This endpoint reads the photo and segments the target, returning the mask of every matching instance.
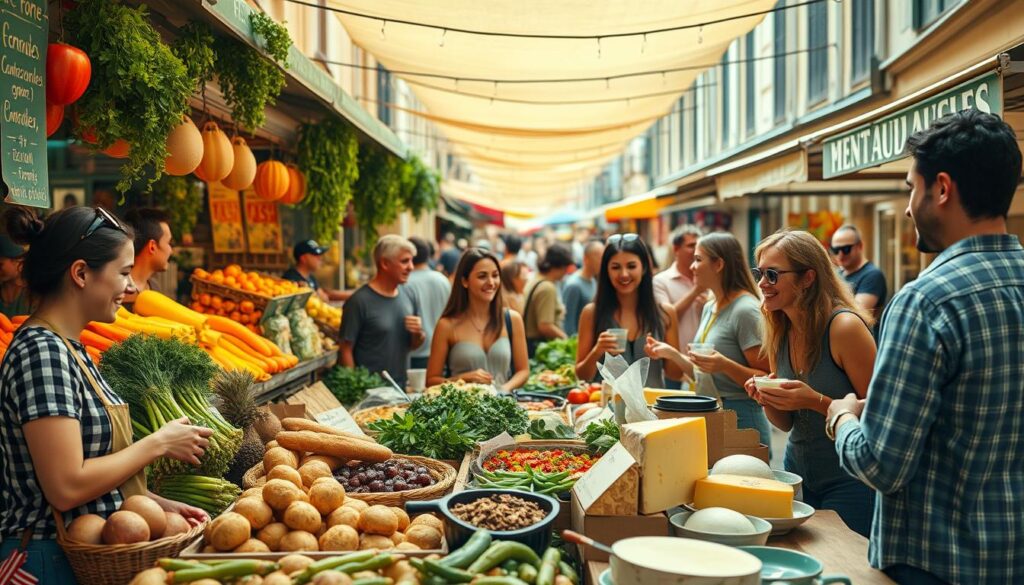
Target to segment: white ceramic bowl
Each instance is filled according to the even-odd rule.
[[[766,376],[754,376],[755,386],[759,388],[781,389],[781,383],[791,381],[787,379],[775,378],[770,378]]]
[[[802,477],[794,473],[788,472],[783,470],[773,469],[773,475],[775,480],[792,486],[795,495],[798,494],[802,484]]]
[[[612,546],[613,552],[610,561],[613,583],[618,585],[760,585],[762,562],[752,555],[736,548],[705,541],[664,536],[666,537],[637,537],[620,540]]]
[[[792,506],[793,518],[764,518],[772,527],[771,536],[783,535],[788,533],[805,522],[814,515],[815,509],[811,506],[802,502],[793,500]],[[685,508],[691,511],[697,511],[697,509],[692,503],[685,505]]]
[[[754,526],[755,532],[748,534],[737,534],[706,532],[685,527],[685,523],[694,512],[687,511],[674,514],[670,518],[671,530],[673,535],[680,537],[707,541],[730,546],[761,546],[766,544],[768,537],[772,530],[772,525],[763,519],[754,516],[744,515]]]

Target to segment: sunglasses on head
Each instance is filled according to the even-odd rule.
[[[771,268],[765,269],[755,268],[750,269],[756,284],[762,279],[762,277],[766,278],[769,284],[776,285],[780,275],[790,273],[802,273],[807,271],[806,269],[798,270],[779,270]]]
[[[837,246],[830,246],[831,251],[834,255],[838,255],[841,253],[845,255],[850,254],[852,250],[857,244],[849,244],[851,245]]]
[[[635,233],[628,233],[624,234],[614,234],[609,237],[606,241],[606,245],[618,245],[621,243],[627,243],[635,241],[639,239],[639,235]]]
[[[95,207],[96,214],[95,218],[81,237],[80,240],[84,240],[94,234],[100,228],[105,226],[127,233],[126,228],[108,211],[101,207]]]

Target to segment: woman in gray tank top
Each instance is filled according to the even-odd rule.
[[[752,379],[744,386],[748,393],[763,406],[768,419],[777,427],[790,433],[785,456],[785,469],[803,477],[803,500],[814,508],[834,509],[850,528],[865,536],[869,535],[875,498],[872,489],[841,469],[834,445],[825,432],[825,415],[831,401],[852,394],[865,398],[873,370],[876,348],[870,328],[873,322],[871,315],[856,305],[852,292],[838,277],[823,246],[807,232],[783,230],[764,240],[755,251],[758,265],[753,272],[764,297],[762,308],[765,318],[765,341],[762,347],[768,356],[775,376],[787,380],[780,389],[758,387]]]
[[[493,385],[504,390],[511,390],[523,386],[529,375],[529,368],[524,323],[518,312],[503,308],[499,263],[496,257],[482,248],[471,248],[462,255],[455,272],[451,295],[435,330],[427,370],[427,384],[434,385],[449,381],[462,380],[468,382]]]
[[[653,273],[650,251],[644,242],[635,234],[617,234],[608,238],[602,258],[595,299],[584,308],[580,316],[576,374],[580,380],[599,380],[597,364],[604,359],[605,354],[620,355],[630,364],[646,356],[644,347],[648,336],[669,342],[674,347],[678,342],[677,324],[672,307],[659,305],[654,298]],[[664,368],[668,368],[670,376],[678,379],[683,373],[675,363],[655,359],[651,361],[645,387],[665,388]],[[617,338],[608,329],[627,329],[626,350],[619,349]]]

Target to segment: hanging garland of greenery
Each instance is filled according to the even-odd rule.
[[[401,196],[403,207],[409,211],[418,220],[426,211],[437,209],[440,195],[440,175],[433,169],[425,165],[418,156],[413,155],[403,164]]]
[[[239,41],[220,36],[215,43],[215,50],[218,56],[216,63],[216,71],[221,90],[227,103],[231,107],[233,120],[241,127],[251,132],[262,126],[266,121],[265,108],[274,104],[285,84],[285,74],[274,64],[263,57],[260,52]]]
[[[211,29],[207,24],[198,22],[191,22],[180,29],[178,37],[172,45],[171,48],[174,53],[184,64],[190,78],[194,80],[193,87],[200,87],[212,79],[216,65],[216,55],[213,49],[215,39]]]
[[[360,174],[353,203],[358,225],[369,241],[375,241],[377,237],[377,227],[395,222],[402,207],[402,161],[379,147],[364,150],[360,159]]]
[[[284,67],[288,67],[287,58],[292,41],[286,27],[277,23],[264,13],[253,12],[250,16],[250,24],[254,34],[263,37],[264,46],[270,56]]]
[[[303,124],[300,128],[297,149],[297,165],[306,177],[306,197],[301,204],[312,211],[312,234],[314,239],[321,243],[328,243],[336,237],[339,224],[353,195],[353,186],[360,177],[359,158],[359,145],[355,131],[347,124],[332,116],[319,122]]]
[[[202,210],[202,190],[201,183],[181,177],[165,175],[152,186],[152,191],[156,205],[165,210],[170,216],[172,233],[177,241],[182,241],[183,234],[191,234],[195,227],[198,217]]]
[[[130,8],[111,0],[80,0],[75,8],[68,13],[64,24],[71,42],[89,54],[92,66],[92,78],[87,90],[77,105],[77,134],[80,138],[86,130],[94,132],[99,149],[107,148],[120,138],[131,146],[127,159],[121,168],[121,177],[116,186],[119,192],[127,192],[134,182],[143,178],[148,167],[153,166],[153,175],[147,180],[149,185],[162,174],[167,153],[165,142],[170,131],[180,123],[194,88],[185,66],[162,41],[159,34],[148,21],[146,5]]]

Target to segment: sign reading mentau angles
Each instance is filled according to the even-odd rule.
[[[998,73],[990,72],[954,87],[928,99],[910,106],[888,116],[828,139],[824,141],[823,175],[825,179],[840,176],[902,158],[906,139],[912,134],[929,126],[931,122],[948,114],[972,108],[999,115],[1002,111],[1002,80]]]
[[[0,0],[0,90],[2,114],[0,118],[0,163],[3,180],[9,191],[6,202],[44,208],[50,207],[47,160],[45,82],[48,24],[47,4],[45,0]]]

